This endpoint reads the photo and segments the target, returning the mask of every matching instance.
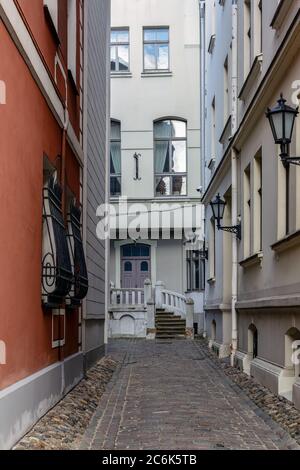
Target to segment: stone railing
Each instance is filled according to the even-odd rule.
[[[145,279],[144,288],[115,288],[111,282],[110,303],[110,307],[111,321],[120,321],[120,330],[122,330],[121,322],[124,317],[127,323],[124,322],[124,332],[131,328],[132,334],[137,335],[136,330],[138,329],[139,333],[139,337],[145,336],[150,339],[155,338],[155,313],[157,308],[161,308],[179,315],[186,320],[186,333],[187,337],[193,337],[194,303],[192,299],[188,299],[184,295],[165,289],[164,282],[158,281],[153,289],[150,279]],[[131,321],[137,325],[128,325]],[[131,319],[127,318],[129,314]],[[144,327],[144,333],[141,332]]]
[[[146,278],[143,288],[115,288],[113,283],[111,283],[110,299],[110,303],[111,307],[122,306],[139,306],[143,305],[146,307],[148,301],[152,296],[152,290],[151,281]]]
[[[175,312],[179,314],[185,318],[186,316],[186,305],[187,299],[184,295],[168,290],[166,290],[164,285],[161,281],[157,281],[155,288],[155,302],[157,308],[165,308],[166,310],[170,310]]]

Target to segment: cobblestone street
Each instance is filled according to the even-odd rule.
[[[119,362],[119,366],[107,388],[93,417],[81,443],[81,449],[107,449],[111,450],[142,449],[176,449],[180,450],[209,449],[286,449],[298,448],[295,441],[277,424],[248,398],[245,393],[230,381],[222,370],[218,369],[197,341],[168,341],[116,340],[109,344],[109,354]]]

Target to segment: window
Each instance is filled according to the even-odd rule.
[[[186,130],[186,122],[177,120],[162,120],[154,123],[154,142],[155,164],[155,188],[156,196],[166,196],[175,195],[184,196],[187,194],[186,181],[186,166],[187,153]]]
[[[138,244],[133,244],[129,245],[125,245],[122,249],[122,255],[124,258],[133,257],[150,257],[150,247],[146,245]]]
[[[244,69],[245,77],[247,76],[250,70],[251,66],[251,48],[252,38],[251,15],[251,0],[245,0],[244,5]]]
[[[215,262],[216,248],[215,219],[212,217],[210,221],[209,246],[210,251],[209,262],[209,280],[213,280],[215,277]]]
[[[254,225],[254,254],[262,250],[262,159],[261,148],[255,157],[254,162],[254,186],[255,184],[254,193],[254,215],[253,219]]]
[[[251,208],[252,204],[251,197],[251,166],[249,165],[244,172],[244,257],[246,258],[250,256],[251,248],[251,225],[252,227]]]
[[[77,53],[76,49],[77,39],[77,27],[76,0],[68,0],[68,69],[72,75],[73,80],[76,85],[76,79],[77,75],[76,70],[77,69],[76,64],[76,59]]]
[[[229,76],[228,61],[228,57],[227,55],[224,65],[224,124],[226,123],[229,116],[229,106],[230,108],[229,101]]]
[[[47,13],[49,16],[56,31],[58,31],[58,0],[44,0],[43,2],[45,10],[47,11]]]
[[[110,188],[111,196],[117,196],[121,195],[121,124],[117,121],[111,120],[111,131],[110,154]]]
[[[205,289],[205,260],[200,258],[200,254],[199,251],[188,250],[186,255],[187,269],[187,291],[201,291]]]
[[[149,266],[148,262],[144,261],[141,263],[141,271],[144,272],[148,272],[149,268]]]
[[[255,359],[258,355],[258,332],[256,326],[253,324],[251,324],[248,329],[248,354],[250,358],[251,359]]]
[[[129,29],[127,28],[122,29],[118,28],[113,28],[111,31],[111,72],[129,72]]]
[[[164,71],[169,70],[169,28],[144,28],[144,71]]]
[[[211,121],[212,119],[211,126],[211,158],[215,158],[216,156],[216,118],[215,101],[215,97],[214,97],[212,102],[211,109]]]
[[[259,0],[258,5],[257,11],[258,17],[257,23],[258,27],[258,37],[259,41],[258,48],[258,53],[260,53],[262,52],[263,42],[263,4],[262,0]]]

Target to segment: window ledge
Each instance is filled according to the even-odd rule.
[[[246,101],[247,98],[257,78],[261,72],[262,68],[263,56],[263,54],[260,54],[255,57],[252,66],[248,74],[240,91],[238,98],[243,101]]]
[[[216,34],[212,34],[210,38],[208,49],[208,53],[212,54],[213,50],[214,50],[216,38]]]
[[[262,266],[263,254],[262,252],[259,252],[255,254],[250,256],[239,262],[240,266],[244,268],[252,267],[253,266],[258,265]]]
[[[170,71],[145,71],[141,73],[141,77],[143,78],[156,77],[170,77],[174,74]]]
[[[111,72],[111,78],[130,78],[132,77],[132,73],[130,72]]]
[[[211,278],[207,280],[207,282],[210,286],[211,285],[215,284],[216,280],[215,277],[211,277]]]
[[[290,234],[289,234],[280,240],[271,245],[271,249],[277,253],[280,253],[285,251],[293,247],[300,245],[300,230],[298,230],[294,232]]]
[[[281,0],[278,5],[276,9],[275,13],[269,26],[273,29],[278,30],[281,26],[287,14],[290,7],[292,6],[293,2],[292,0]]]

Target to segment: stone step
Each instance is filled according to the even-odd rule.
[[[185,337],[185,335],[177,334],[173,334],[157,333],[156,335],[156,339],[184,339]]]
[[[165,325],[172,324],[170,325],[174,324],[179,325],[184,325],[186,324],[185,320],[157,320],[156,318],[156,324],[161,324]]]

